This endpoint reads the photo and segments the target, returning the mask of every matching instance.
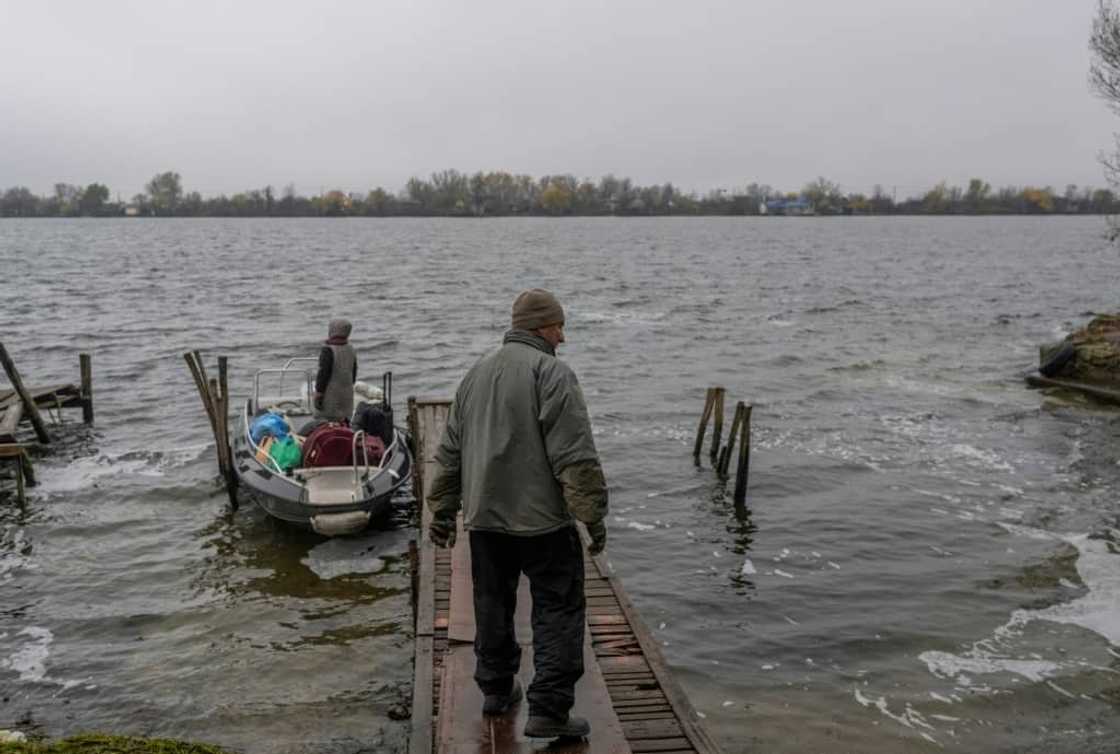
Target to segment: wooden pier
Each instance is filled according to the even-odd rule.
[[[614,754],[657,752],[664,754],[718,754],[720,749],[701,726],[699,717],[671,674],[656,641],[641,620],[602,556],[590,557],[584,549],[587,614],[584,675],[577,686],[574,713],[590,720],[592,732],[587,741],[568,742],[526,739],[522,733],[529,709],[525,700],[503,717],[484,717],[481,712],[483,698],[474,681],[474,617],[468,536],[461,529],[453,550],[435,548],[428,536],[430,514],[424,505],[417,557],[415,679],[413,697],[410,754],[495,754],[536,752]],[[432,477],[435,451],[446,424],[450,402],[409,400],[409,427],[416,444],[415,499],[425,501],[425,482]],[[516,614],[517,635],[523,651],[520,679],[524,689],[532,679],[532,646],[529,616],[531,600],[523,575]],[[580,527],[586,544],[588,534]]]
[[[26,387],[13,360],[2,343],[0,343],[0,364],[11,386],[0,390],[0,461],[7,461],[15,466],[13,473],[16,497],[22,503],[25,498],[25,487],[36,485],[36,479],[27,449],[33,444],[20,442],[19,434],[22,423],[31,424],[37,444],[47,447],[52,440],[40,412],[54,413],[61,423],[63,409],[80,407],[85,424],[93,423],[92,378],[91,356],[87,354],[80,354],[80,373],[81,385],[61,384],[38,387]]]

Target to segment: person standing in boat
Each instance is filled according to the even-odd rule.
[[[564,310],[553,294],[537,288],[520,293],[512,307],[512,328],[505,334],[502,346],[473,365],[458,387],[436,457],[438,464],[427,501],[433,515],[428,534],[437,547],[453,547],[456,537],[456,517],[461,506],[469,537],[476,630],[476,680],[484,696],[483,714],[503,714],[522,698],[517,676],[522,652],[514,632],[519,575],[525,572],[531,584],[534,676],[527,693],[530,709],[524,735],[535,738],[577,737],[589,734],[589,722],[571,715],[576,681],[582,676],[585,626],[584,568],[581,540],[573,520],[584,521],[591,536],[590,552],[597,555],[605,547],[608,491],[593,438],[586,403],[573,370],[555,356],[555,348],[564,341]]]
[[[315,384],[314,404],[316,419],[335,422],[350,421],[354,406],[353,389],[357,373],[357,361],[355,352],[348,340],[352,327],[351,323],[344,319],[334,319],[329,322],[328,337],[319,353],[319,364]]]

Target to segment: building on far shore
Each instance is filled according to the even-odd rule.
[[[794,216],[806,216],[815,215],[815,209],[813,203],[803,197],[791,200],[787,199],[779,199],[761,202],[759,208],[759,215]]]
[[[124,215],[128,217],[136,217],[140,215],[140,208],[135,205],[127,205],[124,211]]]

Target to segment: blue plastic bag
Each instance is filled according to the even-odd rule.
[[[288,424],[282,416],[271,412],[262,415],[253,420],[250,426],[250,435],[254,443],[260,444],[264,438],[270,436],[278,440],[286,438],[289,434]]]

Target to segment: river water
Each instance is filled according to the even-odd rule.
[[[41,481],[24,508],[0,499],[0,723],[54,736],[98,729],[203,740],[248,752],[401,752],[406,750],[412,651],[407,502],[387,530],[331,542],[277,525],[251,504],[232,515],[218,486],[208,426],[181,353],[190,349],[230,356],[234,402],[246,395],[253,370],[316,352],[332,315],[353,319],[361,378],[394,371],[398,412],[406,395],[449,396],[469,364],[500,339],[514,294],[530,285],[552,288],[568,306],[568,340],[560,352],[582,379],[613,496],[608,557],[698,709],[727,752],[1113,752],[1120,729],[1120,573],[1115,411],[1026,389],[1020,374],[1037,363],[1036,347],[1116,304],[1120,259],[1096,218],[600,219],[466,220],[140,220],[0,222],[0,336],[30,383],[77,382],[79,350],[94,353],[96,430],[72,427],[59,450],[36,464]],[[694,468],[690,452],[707,385],[754,404],[749,506],[738,512],[708,466]]]

